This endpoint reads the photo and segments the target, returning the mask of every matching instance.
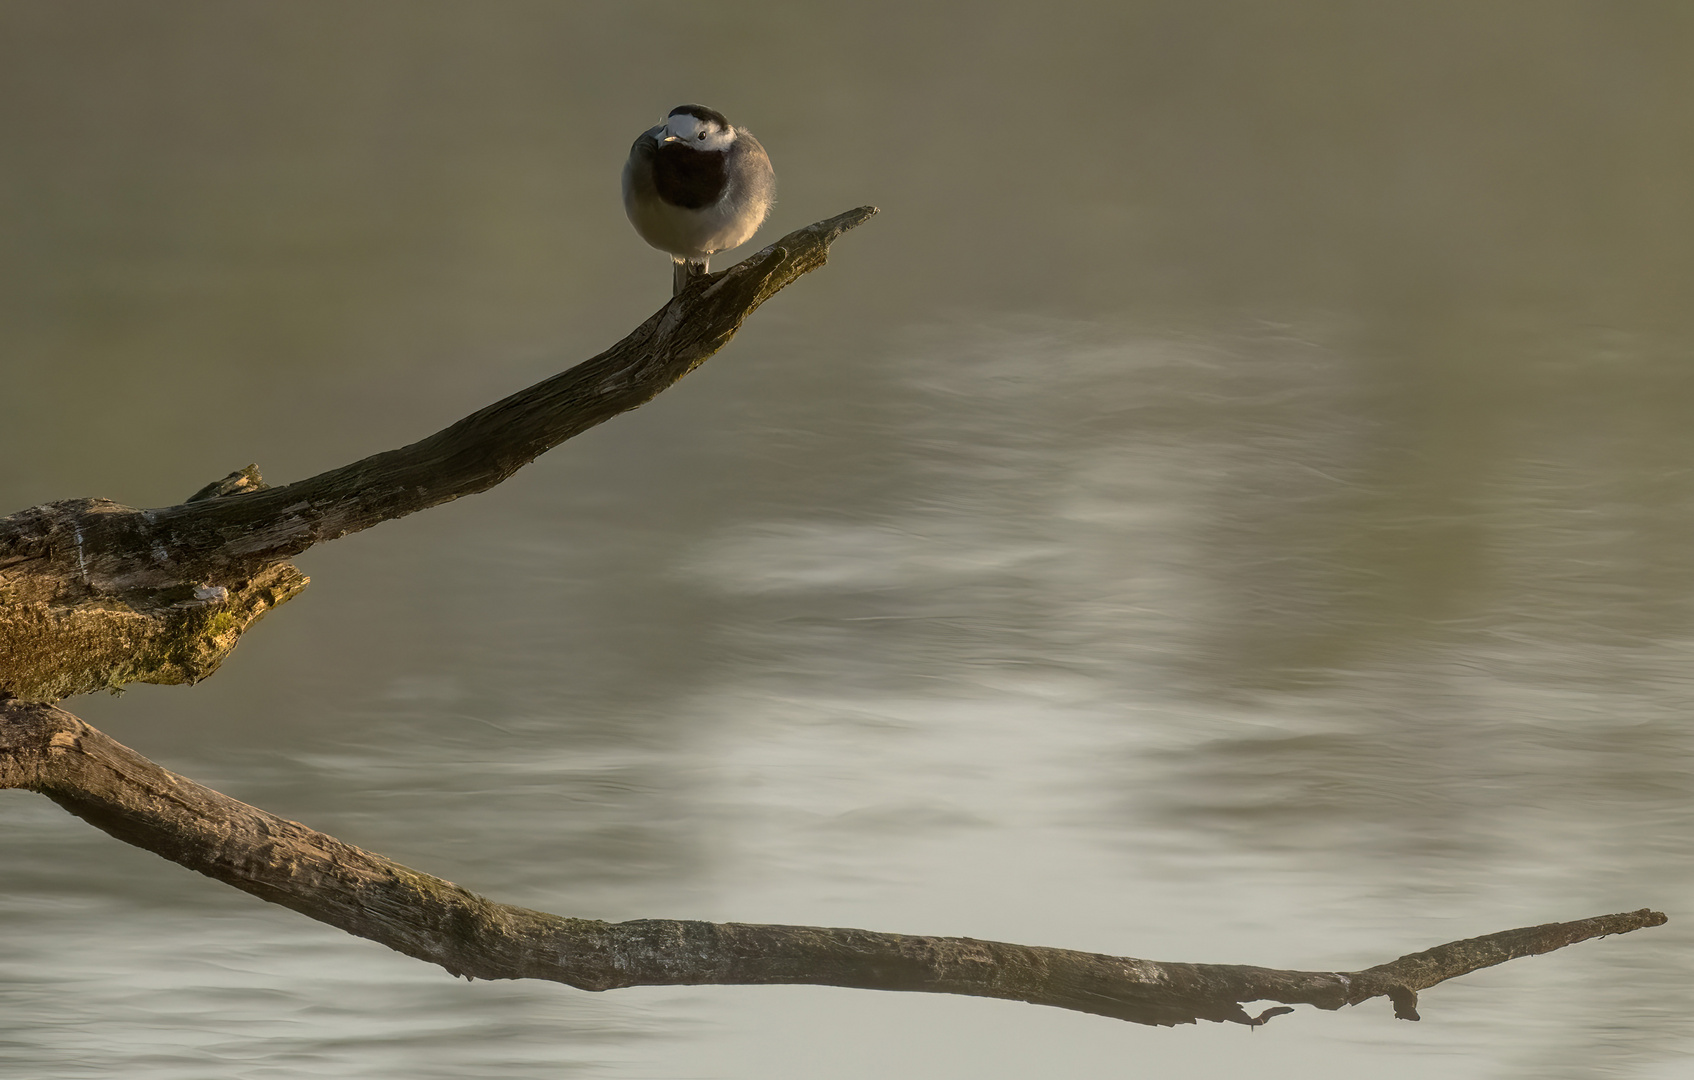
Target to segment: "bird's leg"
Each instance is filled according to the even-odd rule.
[[[680,258],[676,258],[673,264],[673,296],[680,294],[689,284],[708,273],[709,258],[697,262]]]

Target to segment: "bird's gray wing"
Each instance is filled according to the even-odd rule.
[[[730,148],[726,171],[730,187],[728,196],[739,211],[756,213],[761,224],[768,213],[775,196],[775,177],[769,158],[761,143],[746,129],[738,129],[735,141]]]
[[[633,142],[623,175],[623,188],[626,201],[633,195],[653,197],[655,193],[653,170],[658,150],[658,136],[664,131],[664,125],[657,125],[643,133]]]

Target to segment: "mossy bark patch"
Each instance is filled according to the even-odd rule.
[[[48,702],[99,690],[116,690],[131,682],[191,684],[213,673],[254,622],[304,589],[309,580],[286,559],[250,567],[227,566],[186,576],[168,552],[145,551],[121,558],[87,543],[95,521],[145,513],[107,500],[80,499],[38,506],[0,520],[0,692],[23,700]],[[202,490],[195,498],[212,498],[265,487],[251,465]]]

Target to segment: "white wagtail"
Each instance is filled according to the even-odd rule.
[[[673,295],[680,293],[691,281],[707,272],[710,255],[744,244],[765,220],[774,198],[775,178],[765,149],[749,131],[732,126],[719,111],[691,103],[672,109],[664,123],[647,130],[634,142],[621,179],[626,213],[639,235],[653,247],[670,254],[674,260]]]

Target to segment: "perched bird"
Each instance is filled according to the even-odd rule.
[[[670,254],[674,261],[673,296],[708,271],[709,256],[745,243],[765,220],[775,196],[774,172],[764,148],[750,132],[731,125],[724,115],[705,106],[689,104],[673,108],[663,123],[644,132],[634,143],[622,175],[623,200],[628,217],[638,234],[651,246]]]

